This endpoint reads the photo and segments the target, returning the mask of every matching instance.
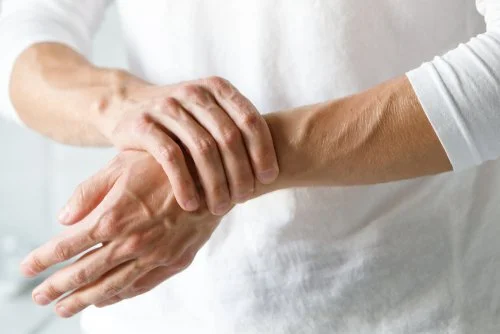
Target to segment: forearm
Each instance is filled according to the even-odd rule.
[[[268,115],[266,119],[271,128],[280,166],[280,175],[278,181],[270,186],[263,186],[259,192],[264,193],[283,188],[307,186],[331,186],[373,184],[412,178],[439,173],[451,170],[451,165],[411,86],[406,77],[401,77],[373,88],[369,90],[343,99]]]
[[[19,116],[26,125],[38,132],[62,143],[78,145],[110,145],[109,140],[99,131],[99,124],[103,119],[99,113],[103,108],[102,104],[115,95],[124,87],[135,83],[139,84],[140,80],[120,70],[98,68],[94,66],[78,53],[61,44],[53,43],[40,43],[32,46],[22,53],[16,62],[11,76],[10,93],[12,102]]]
[[[283,188],[297,186],[370,184],[411,178],[453,170],[460,171],[500,157],[500,142],[499,138],[500,120],[498,109],[500,78],[500,2],[478,1],[479,11],[484,14],[488,30],[444,55],[409,72],[405,76],[356,95],[340,100],[268,116],[280,160],[280,180],[274,187],[261,187],[261,193]]]

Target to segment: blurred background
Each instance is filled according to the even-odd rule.
[[[31,300],[31,290],[38,282],[24,279],[19,275],[18,263],[27,252],[49,238],[61,229],[56,220],[57,214],[77,184],[102,167],[114,154],[113,149],[95,149],[70,147],[54,143],[26,129],[0,119],[0,334],[26,334],[30,333],[53,334],[63,333],[68,334],[79,333],[78,319],[64,320],[56,318],[51,307],[42,308],[34,305]],[[120,33],[120,25],[116,9],[113,5],[109,10],[94,43],[93,60],[97,65],[126,68],[126,61]]]

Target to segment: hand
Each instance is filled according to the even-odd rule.
[[[120,149],[144,150],[150,153],[163,168],[171,183],[173,192],[180,206],[187,211],[196,210],[200,204],[200,195],[197,190],[195,176],[188,170],[183,151],[187,150],[195,164],[198,177],[210,210],[213,214],[222,215],[230,208],[231,204],[244,201],[252,196],[255,188],[255,176],[262,184],[268,184],[275,180],[279,171],[271,135],[266,122],[249,100],[242,95],[234,86],[224,79],[216,77],[161,87],[136,82],[127,86],[119,86],[124,80],[117,79],[118,85],[114,92],[100,101],[96,107],[97,126],[105,137]],[[63,210],[60,216],[61,222],[68,224],[82,218],[67,210]]]
[[[70,317],[92,304],[102,306],[146,292],[189,265],[197,252],[209,238],[219,223],[221,218],[210,213],[206,207],[193,212],[185,212],[177,203],[173,195],[171,186],[160,165],[146,152],[126,151],[121,153],[105,168],[80,186],[88,197],[73,196],[68,204],[76,214],[85,218],[28,255],[20,268],[26,276],[34,276],[54,265],[88,251],[75,262],[56,272],[32,291],[35,303],[46,305],[59,298],[66,293],[74,291],[57,302],[56,311],[61,317]],[[91,207],[87,203],[96,204]]]

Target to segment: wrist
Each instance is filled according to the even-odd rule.
[[[307,185],[307,176],[313,168],[312,161],[307,153],[306,133],[301,129],[306,121],[310,107],[304,107],[287,111],[277,112],[265,115],[264,118],[268,125],[272,136],[280,170],[279,176],[272,184],[266,185],[258,184],[257,189],[257,196],[267,193],[282,189],[305,186]]]
[[[134,91],[140,90],[151,85],[146,82],[132,75],[126,71],[118,69],[98,69],[93,75],[93,80],[97,82],[94,91],[90,113],[91,122],[95,127],[108,142],[111,142],[111,137],[113,131],[125,112],[125,106],[127,102],[134,95]]]

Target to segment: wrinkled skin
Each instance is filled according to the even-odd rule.
[[[90,305],[105,306],[147,292],[162,282],[189,266],[198,250],[204,245],[220,222],[221,217],[213,215],[205,206],[194,212],[186,212],[177,204],[170,184],[160,165],[147,153],[136,151],[126,151],[121,153],[106,167],[90,179],[79,186],[68,203],[72,210],[76,210],[84,219],[74,223],[65,232],[30,253],[21,266],[25,275],[34,276],[55,264],[72,258],[97,245],[101,246],[88,252],[75,262],[56,272],[33,291],[33,298],[38,304],[47,305],[67,292],[75,291],[57,302],[56,311],[61,317],[69,317],[81,311]]]

